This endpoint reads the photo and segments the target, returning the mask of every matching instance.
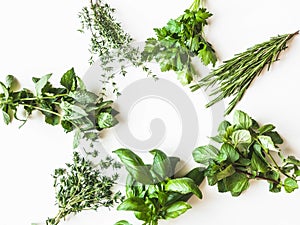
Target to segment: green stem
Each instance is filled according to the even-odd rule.
[[[293,178],[291,176],[287,174],[283,171],[281,169],[273,157],[269,152],[266,152],[266,153],[271,161],[273,162],[277,170],[284,175],[289,178]]]
[[[260,179],[270,181],[277,184],[281,184],[282,183],[278,181],[270,178],[265,177],[258,175],[254,176],[254,179]],[[242,173],[248,176],[253,177],[253,176],[252,174],[245,171],[241,170],[235,168],[236,171],[240,173]]]
[[[204,0],[194,0],[193,4],[191,5],[189,9],[192,11],[197,11],[201,6],[203,9],[204,5]]]
[[[31,107],[37,110],[49,113],[57,116],[61,117],[61,114],[54,112],[50,110],[44,109],[40,107],[30,105],[26,104],[23,104],[23,106]]]
[[[52,96],[41,97],[37,98],[39,97],[25,98],[19,99],[19,101],[29,101],[42,100],[49,99],[53,99],[61,97],[64,97],[68,95],[69,94],[60,94]]]

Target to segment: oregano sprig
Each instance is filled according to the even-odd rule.
[[[235,55],[233,58],[226,61],[218,68],[213,70],[209,75],[200,80],[199,84],[193,86],[190,88],[194,91],[202,87],[208,88],[209,87],[214,87],[210,95],[216,97],[205,106],[209,107],[227,97],[233,97],[228,107],[224,113],[226,115],[230,113],[241,99],[254,79],[262,73],[265,69],[269,70],[271,66],[274,62],[278,61],[280,53],[288,47],[286,43],[299,33],[298,31],[291,34],[280,35],[260,44],[255,45],[244,52]]]
[[[111,207],[123,199],[123,198],[120,192],[113,193],[112,189],[115,184],[116,179],[118,178],[117,174],[111,177],[105,176],[102,174],[104,167],[95,166],[89,161],[80,156],[79,152],[73,152],[73,162],[66,164],[67,168],[62,168],[56,169],[53,176],[54,182],[56,200],[59,210],[57,214],[54,218],[48,218],[46,222],[47,225],[56,225],[67,216],[71,214],[76,214],[84,210],[96,210],[100,207]],[[108,160],[106,169],[109,168],[117,169],[120,167],[114,167],[114,162],[113,164],[110,157]]]
[[[5,124],[11,123],[13,118],[23,122],[22,127],[26,122],[33,111],[40,111],[45,117],[46,124],[56,125],[60,124],[66,132],[75,131],[73,147],[78,147],[80,140],[85,139],[91,141],[91,144],[98,139],[98,132],[106,128],[110,128],[118,122],[114,117],[116,113],[111,106],[113,101],[105,101],[99,96],[87,90],[83,82],[75,73],[73,67],[63,75],[60,81],[61,87],[54,87],[49,81],[51,74],[48,74],[40,78],[32,78],[35,86],[35,91],[33,92],[25,88],[21,90],[15,90],[17,79],[11,75],[7,76],[6,83],[0,82],[2,93],[0,91],[0,104]],[[25,114],[25,118],[19,118],[18,111],[23,107]]]
[[[193,155],[195,161],[206,166],[205,174],[207,178],[209,185],[217,185],[219,192],[230,192],[234,196],[238,196],[250,186],[250,180],[266,180],[269,184],[269,191],[274,192],[280,192],[283,187],[288,193],[292,192],[299,187],[298,184],[300,173],[300,161],[293,156],[284,156],[284,152],[278,146],[284,142],[276,130],[274,125],[270,124],[259,126],[257,122],[244,112],[238,110],[234,112],[233,123],[225,120],[219,126],[217,136],[211,138],[218,145],[208,145],[199,147],[194,150]]]

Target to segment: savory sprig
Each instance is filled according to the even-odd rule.
[[[21,90],[15,90],[17,82],[16,78],[10,75],[6,79],[6,84],[0,82],[2,93],[0,93],[0,104],[5,124],[11,123],[13,118],[23,122],[22,127],[26,122],[33,111],[40,111],[45,117],[46,124],[56,125],[60,124],[64,128],[65,132],[75,131],[73,147],[77,148],[81,139],[86,139],[92,142],[98,140],[98,132],[106,128],[110,128],[118,122],[114,117],[116,113],[111,106],[113,101],[105,101],[95,94],[87,90],[83,82],[75,73],[73,67],[63,75],[60,82],[63,87],[55,88],[49,81],[51,74],[46,75],[40,78],[32,78],[35,85],[35,93],[25,88]],[[24,119],[20,119],[18,115],[20,108],[24,109],[26,115]]]
[[[48,218],[46,222],[47,225],[56,225],[68,215],[78,213],[84,210],[97,210],[100,206],[110,207],[122,200],[123,198],[120,192],[113,193],[112,189],[118,176],[114,174],[112,177],[104,176],[102,173],[103,168],[96,167],[89,161],[80,156],[78,152],[73,152],[73,162],[70,164],[66,164],[67,169],[61,168],[55,170],[54,176],[54,183],[56,200],[59,210],[57,214],[54,218]],[[111,158],[107,164],[111,164]]]
[[[199,84],[193,86],[190,88],[194,91],[202,87],[208,88],[209,87],[215,87],[210,95],[216,97],[205,106],[209,107],[227,97],[233,97],[229,105],[224,114],[226,115],[230,113],[241,99],[254,79],[262,73],[264,69],[269,70],[271,65],[278,60],[281,52],[287,48],[287,42],[300,32],[298,31],[291,34],[280,35],[272,38],[268,41],[256,45],[243,52],[236,55],[231,59],[224,62],[219,68],[215,69],[207,76],[200,80]]]
[[[176,19],[171,19],[164,28],[154,28],[157,38],[151,38],[147,39],[145,48],[142,54],[145,61],[150,61],[154,60],[159,63],[162,71],[167,71],[172,70],[176,72],[181,83],[185,84],[189,84],[197,74],[192,64],[192,58],[197,55],[202,61],[204,65],[210,64],[215,65],[217,58],[214,50],[211,44],[205,39],[204,32],[204,27],[208,24],[207,20],[213,15],[201,6],[203,2],[199,0],[195,0],[190,8],[185,10],[183,15],[182,15]]]
[[[83,33],[89,33],[91,37],[90,51],[91,55],[89,62],[92,64],[95,58],[100,60],[101,71],[104,71],[99,76],[102,83],[102,93],[100,94],[106,95],[107,89],[107,84],[111,85],[114,93],[118,96],[120,93],[117,85],[115,81],[115,77],[118,73],[124,76],[127,75],[126,66],[131,65],[142,68],[142,70],[151,76],[156,77],[142,60],[140,51],[138,47],[134,47],[132,37],[124,31],[120,23],[115,19],[113,15],[116,10],[109,5],[101,0],[91,0],[89,7],[84,7],[79,14],[79,18],[81,23],[81,29],[78,30]]]
[[[219,192],[230,192],[234,196],[238,196],[250,186],[249,180],[255,179],[268,181],[270,192],[280,192],[283,187],[288,194],[298,188],[298,184],[300,173],[300,161],[293,156],[285,157],[278,145],[284,143],[279,134],[274,130],[276,126],[269,124],[259,126],[257,122],[242,111],[235,111],[232,125],[229,121],[223,121],[219,126],[218,130],[219,134],[211,139],[218,143],[219,148],[212,145],[201,146],[195,149],[193,155],[195,161],[206,166],[205,174],[207,178],[209,185],[218,185]]]
[[[121,149],[114,151],[118,156],[124,165],[129,174],[126,183],[126,199],[116,209],[121,210],[134,211],[136,218],[140,220],[144,221],[143,225],[157,225],[159,219],[170,219],[175,218],[186,212],[192,206],[187,201],[194,193],[198,198],[202,198],[202,194],[198,187],[204,178],[203,168],[196,168],[192,170],[184,176],[179,178],[174,176],[175,168],[180,159],[176,157],[168,157],[166,154],[159,150],[153,150],[149,152],[154,156],[152,165],[145,164],[141,158],[130,150],[126,149]],[[131,225],[126,221],[123,220],[116,223],[115,225]]]

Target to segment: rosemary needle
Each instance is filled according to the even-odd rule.
[[[255,78],[260,75],[266,67],[268,71],[271,65],[278,60],[281,52],[287,48],[287,42],[300,32],[298,30],[296,33],[280,35],[273,37],[268,41],[255,45],[244,52],[237,54],[231,59],[224,61],[222,65],[218,68],[213,70],[209,75],[201,79],[198,84],[191,86],[192,92],[202,87],[215,87],[210,94],[212,96],[217,96],[212,100],[205,107],[209,107],[213,105],[224,98],[234,96],[224,113],[224,115],[228,115],[242,98],[247,89]]]

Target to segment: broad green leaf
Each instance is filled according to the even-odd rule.
[[[95,104],[97,100],[98,96],[95,94],[91,92],[84,90],[76,90],[69,93],[68,96],[71,97],[78,102],[85,105],[88,104]]]
[[[236,173],[231,176],[226,178],[226,183],[227,189],[231,192],[232,196],[238,196],[245,190],[249,187],[249,181],[248,177],[244,174],[238,173]]]
[[[218,131],[219,135],[223,136],[226,132],[227,128],[227,127],[231,126],[230,122],[229,122],[225,120],[221,122],[218,128]]]
[[[294,164],[292,165],[300,166],[300,161],[299,160],[294,157],[296,156],[288,156],[288,157],[285,161],[285,163]]]
[[[216,175],[217,181],[223,180],[225,178],[232,176],[236,171],[234,167],[231,164],[229,165],[223,170],[216,174],[218,175]]]
[[[63,112],[63,118],[66,120],[73,120],[80,119],[80,118],[88,116],[84,109],[83,109],[79,106],[72,104],[66,101],[62,101],[60,105],[61,108]]]
[[[183,177],[185,178],[181,178],[173,179],[168,181],[165,187],[166,191],[169,191],[178,192],[182,194],[186,194],[193,193],[199,198],[202,198],[202,194],[199,188],[191,178]]]
[[[271,124],[267,124],[265,125],[264,125],[259,128],[258,129],[259,134],[263,134],[267,132],[271,131],[275,129],[275,126]]]
[[[60,122],[60,116],[54,115],[50,115],[48,116],[49,115],[45,116],[45,121],[46,123],[51,125],[54,126],[59,124]]]
[[[8,75],[7,77],[6,75],[6,84],[9,89],[13,89],[13,90],[17,88],[18,84],[18,82],[16,78],[12,75]]]
[[[73,144],[73,149],[75,149],[79,146],[81,138],[82,138],[82,134],[80,130],[78,129],[77,128],[74,135]]]
[[[76,89],[82,90],[86,90],[86,87],[84,83],[81,78],[80,79],[77,75],[76,77],[76,82],[77,80],[76,85]]]
[[[118,156],[122,162],[125,166],[126,169],[133,178],[137,181],[144,184],[152,184],[153,182],[152,175],[151,175],[149,167],[145,165],[141,158],[130,150],[128,149],[119,149],[115,151],[113,151],[113,152],[118,155]]]
[[[155,175],[158,179],[160,181],[164,180],[166,177],[170,177],[174,174],[170,174],[172,173],[172,170],[171,163],[167,155],[163,152],[159,150],[155,149],[150,151],[151,154],[154,155],[153,164],[151,169],[154,173]]]
[[[4,111],[2,111],[3,117],[3,119],[6,125],[8,125],[11,121],[10,115]]]
[[[145,193],[145,186],[142,184],[138,182],[136,182],[134,178],[129,174],[128,175],[126,181],[126,196],[127,198],[134,197],[138,197],[143,198]]]
[[[282,144],[284,142],[280,135],[279,136],[278,132],[274,131],[269,131],[271,132],[267,132],[263,135],[267,136],[271,137],[271,138],[275,145],[276,144]]]
[[[5,99],[7,100],[9,96],[9,92],[6,86],[1,82],[0,81],[0,85],[2,89]]]
[[[120,220],[122,221],[119,221],[113,225],[132,225],[132,224],[125,220]]]
[[[236,110],[234,113],[233,119],[233,123],[239,128],[243,129],[247,129],[251,127],[252,125],[252,121],[251,117],[244,112],[239,110]]]
[[[97,119],[98,119],[98,125],[100,129],[109,128],[110,128],[116,125],[118,122],[113,115],[107,112],[104,112],[100,113]]]
[[[36,96],[37,95],[39,97],[41,97],[43,93],[42,94],[42,89],[45,87],[48,81],[52,75],[53,74],[48,74],[44,76],[39,79],[38,82],[35,83]]]
[[[263,149],[269,151],[267,150],[274,151],[278,152],[278,148],[277,150],[272,140],[269,136],[268,136],[261,135],[257,137]]]
[[[63,127],[65,132],[67,133],[73,131],[73,124],[71,122],[64,120],[61,121],[61,126]]]
[[[178,201],[167,207],[165,213],[165,217],[166,219],[175,218],[186,212],[188,209],[192,208],[190,204],[187,203],[182,201]]]
[[[73,91],[76,90],[76,75],[73,67],[72,69],[68,70],[62,77],[60,83],[63,86],[69,91]]]
[[[117,210],[135,211],[140,212],[147,212],[149,210],[148,206],[147,206],[142,198],[134,197],[124,200],[117,208]]]
[[[211,145],[205,145],[207,146],[202,146],[195,149],[192,154],[195,161],[204,165],[207,166],[209,165],[209,161],[212,160],[216,159],[217,155],[218,157],[219,150],[213,146]]]
[[[284,188],[287,193],[291,193],[292,192],[296,189],[298,189],[298,186],[297,181],[291,178],[286,178],[284,181]]]
[[[272,171],[268,171],[266,174],[266,177],[272,180],[276,181],[277,182],[268,181],[269,183],[269,191],[275,193],[277,193],[281,191],[282,183],[281,185],[280,178],[280,174],[277,172],[273,170]]]
[[[260,156],[254,151],[251,158],[251,166],[254,171],[260,172],[264,173],[268,171],[268,164],[264,161],[266,160],[262,160]]]
[[[243,144],[247,144],[251,143],[251,138],[252,140],[250,132],[247,130],[238,130],[233,132],[231,138],[232,136],[232,141],[234,145]]]
[[[229,144],[225,143],[221,146],[220,152],[226,154],[227,158],[227,160],[228,160],[232,163],[236,162],[239,158],[239,154],[235,149],[234,147]]]
[[[175,170],[178,163],[179,161],[180,163],[180,158],[176,157],[169,157],[170,162],[171,166],[171,172],[172,176],[171,176],[172,178],[175,173],[177,171]]]

